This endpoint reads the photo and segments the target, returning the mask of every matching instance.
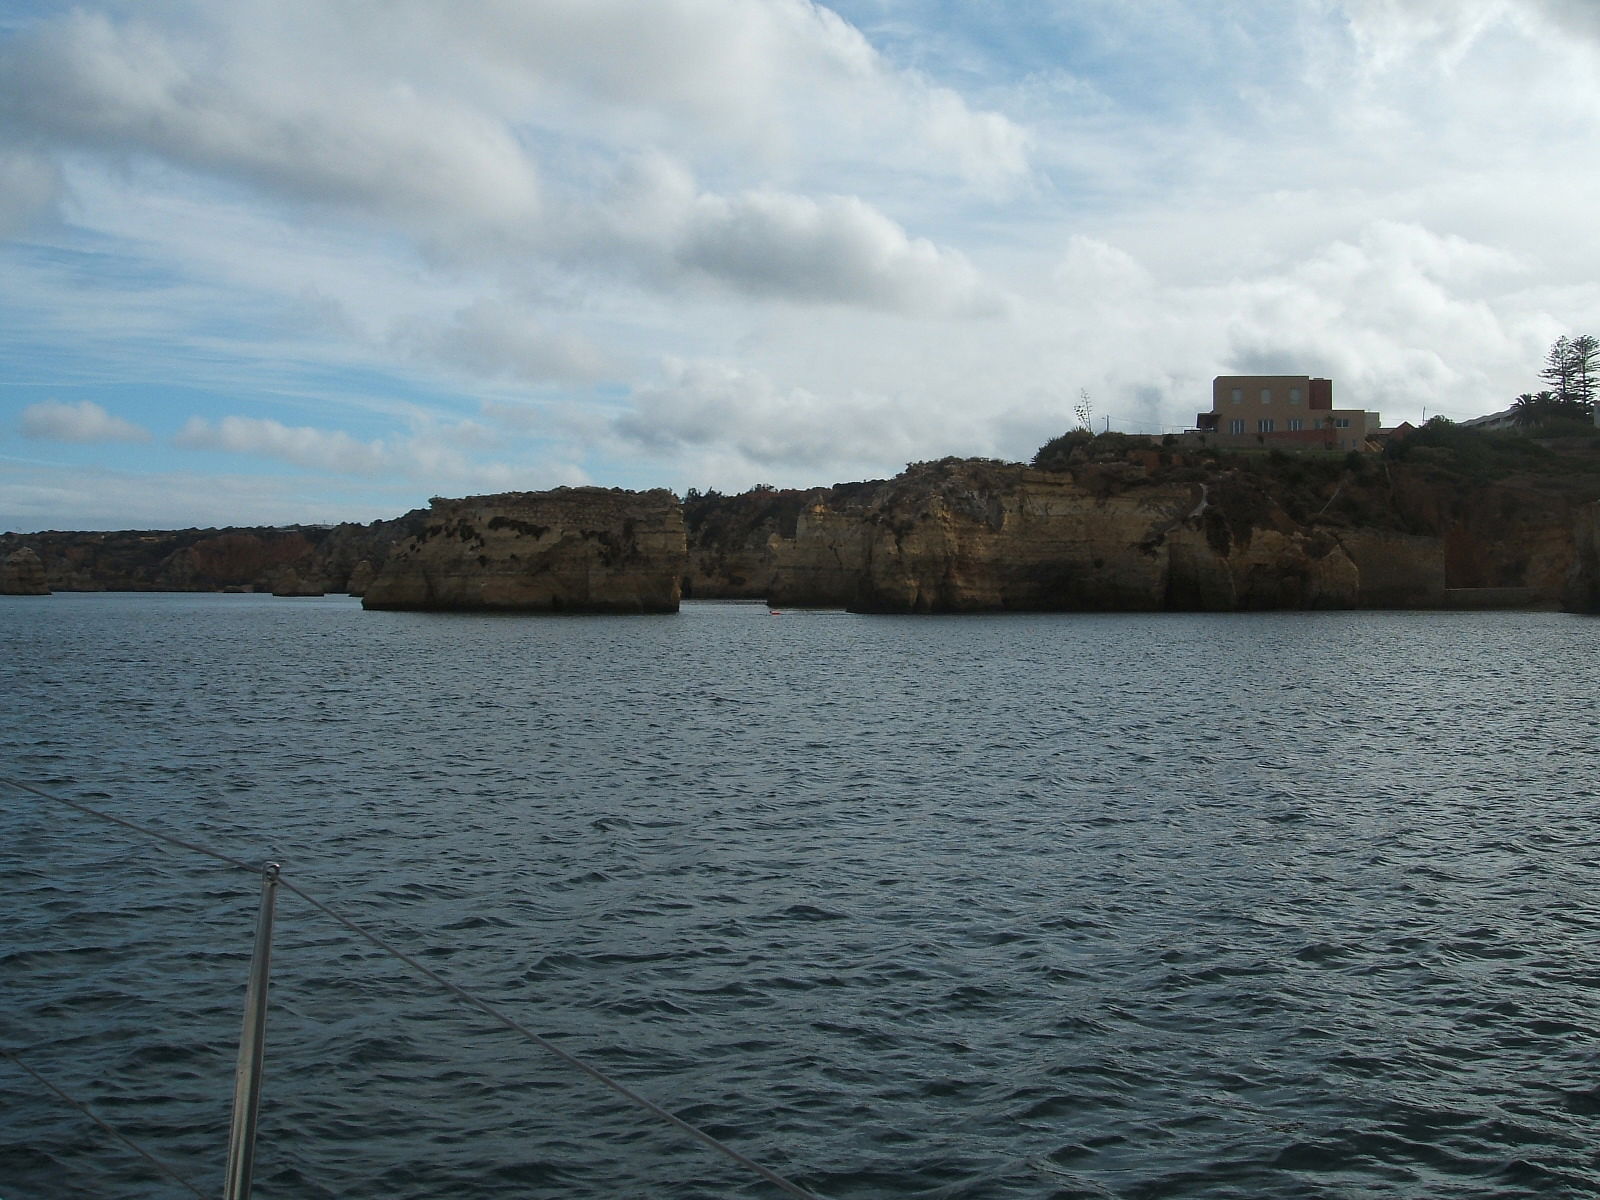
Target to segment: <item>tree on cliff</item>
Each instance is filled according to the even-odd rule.
[[[1597,388],[1600,384],[1600,339],[1586,334],[1573,338],[1569,344],[1570,372],[1574,397],[1592,412]]]
[[[1563,402],[1568,399],[1572,370],[1571,339],[1562,334],[1552,345],[1547,353],[1545,365],[1539,372],[1540,378],[1551,385],[1550,391]]]
[[[1600,365],[1600,339],[1586,334],[1573,337],[1563,335],[1554,342],[1547,353],[1545,365],[1539,372],[1540,376],[1551,387],[1538,395],[1552,398],[1545,408],[1548,417],[1584,418],[1592,414]]]
[[[1511,406],[1514,420],[1519,427],[1530,428],[1544,423],[1558,416],[1556,394],[1551,391],[1542,391],[1538,393],[1524,393],[1519,395]]]

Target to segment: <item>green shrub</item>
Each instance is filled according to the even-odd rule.
[[[1497,478],[1514,472],[1537,469],[1548,464],[1553,457],[1552,452],[1520,432],[1483,430],[1462,427],[1437,416],[1403,438],[1392,438],[1385,448],[1383,457],[1393,461],[1423,463],[1451,472],[1482,480]]]
[[[1033,457],[1031,464],[1034,468],[1049,471],[1062,471],[1068,467],[1073,452],[1082,447],[1087,446],[1095,440],[1095,435],[1086,430],[1077,429],[1056,437],[1045,443]]]

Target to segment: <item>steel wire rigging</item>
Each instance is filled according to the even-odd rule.
[[[70,799],[21,780],[0,775],[0,786],[8,786],[146,837],[200,855],[259,877],[270,870],[277,884],[349,932],[396,959],[452,996],[643,1110],[651,1114],[693,1140],[751,1172],[785,1194],[801,1200],[824,1200],[646,1097],[438,973],[341,914],[286,877],[277,863],[259,865]],[[204,1194],[179,1174],[112,1128],[79,1102],[50,1083],[9,1050],[0,1047],[0,1053],[177,1182],[198,1195]]]

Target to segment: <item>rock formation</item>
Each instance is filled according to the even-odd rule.
[[[843,606],[861,611],[926,612],[1033,610],[1217,610],[1348,608],[1553,607],[1559,602],[1573,556],[1570,518],[1559,506],[1522,504],[1508,488],[1452,489],[1389,470],[1373,459],[1348,464],[1201,459],[1176,453],[1164,457],[1139,454],[1050,472],[980,459],[917,465],[892,481],[812,494],[788,538],[774,534],[772,604],[783,606]]]
[[[1066,434],[1040,452],[1044,469],[981,459],[916,464],[896,478],[805,490],[755,489],[742,495],[645,493],[586,488],[444,500],[393,521],[333,527],[0,535],[0,564],[25,548],[43,562],[43,585],[27,554],[8,567],[10,586],[62,590],[271,590],[280,594],[363,593],[370,608],[455,608],[533,611],[673,611],[681,595],[892,612],[1558,607],[1600,611],[1600,438],[1539,439],[1444,428],[1418,430],[1381,456],[1219,452],[1192,439]]]
[[[774,568],[774,547],[777,540],[794,538],[799,514],[836,489],[788,490],[757,488],[745,493],[725,496],[715,492],[703,495],[691,489],[683,504],[688,546],[688,564],[683,585],[685,597],[765,600],[771,592]]]
[[[34,549],[24,546],[13,551],[0,560],[0,595],[42,596],[51,594],[51,590],[47,584],[43,561]]]
[[[545,612],[677,612],[687,557],[682,509],[675,495],[663,490],[640,493],[586,487],[433,501],[423,530],[392,553],[364,593],[363,606],[370,609],[431,609]]]
[[[350,572],[346,584],[346,591],[350,596],[362,597],[376,575],[376,571],[371,560],[361,559]]]
[[[870,494],[837,508],[823,501],[800,515],[794,538],[777,542],[772,603],[779,605],[840,605],[861,611],[928,612],[1031,610],[1105,610],[1347,608],[1363,604],[1362,576],[1350,550],[1325,531],[1302,529],[1289,522],[1230,522],[1200,482],[1145,483],[1136,467],[1078,476],[998,463],[950,461],[920,466]],[[1417,590],[1441,590],[1422,569]],[[1442,562],[1439,548],[1429,544],[1422,558]]]
[[[394,546],[420,528],[424,513],[415,511],[394,520],[323,527],[248,528],[162,531],[71,532],[53,531],[29,534],[0,534],[0,560],[24,544],[40,556],[49,588],[58,591],[273,591],[285,571],[292,571],[301,587],[310,582],[318,591],[343,591],[361,562],[381,562]]]
[[[325,582],[313,576],[304,576],[291,565],[283,568],[271,578],[271,594],[277,597],[319,597],[325,595],[328,589]]]
[[[1573,526],[1574,552],[1564,587],[1563,606],[1574,611],[1591,613],[1600,611],[1600,502],[1585,505],[1575,514]]]

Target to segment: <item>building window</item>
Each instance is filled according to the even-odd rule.
[[[1289,418],[1287,425],[1289,431],[1301,431],[1303,427],[1302,419],[1298,418]]]
[[[1348,418],[1335,418],[1333,423],[1336,428],[1345,429],[1350,428],[1352,421]]]
[[[1301,400],[1301,390],[1297,387],[1292,387],[1289,391],[1288,403],[1292,405],[1298,405]]]
[[[1246,422],[1242,419],[1231,419],[1229,427],[1229,432],[1233,434],[1244,434]]]
[[[1261,391],[1261,402],[1264,404],[1271,404],[1271,388],[1263,388]]]
[[[1231,402],[1235,404],[1242,403],[1242,388],[1233,388],[1231,391]]]
[[[1274,420],[1269,418],[1267,419],[1262,419],[1258,421],[1258,432],[1263,433],[1270,433],[1274,431]]]

